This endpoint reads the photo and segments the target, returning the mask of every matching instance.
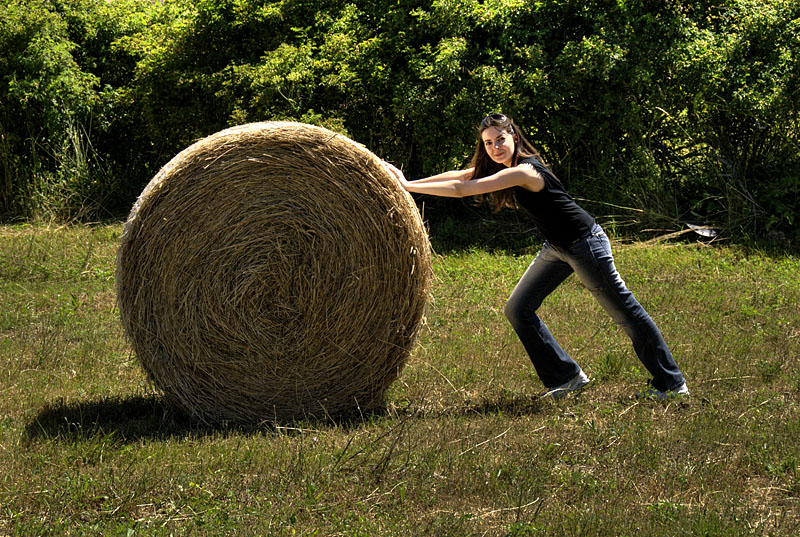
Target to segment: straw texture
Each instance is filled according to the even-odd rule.
[[[316,126],[287,122],[253,123],[221,131],[188,147],[163,167],[142,192],[128,218],[117,255],[116,284],[118,304],[124,329],[148,377],[169,402],[205,422],[273,422],[367,410],[383,404],[385,392],[404,366],[418,335],[431,285],[430,247],[417,207],[371,152],[347,138]]]

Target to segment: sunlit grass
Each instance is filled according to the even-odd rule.
[[[800,529],[800,261],[725,245],[614,243],[617,264],[628,285],[654,317],[688,379],[693,396],[685,402],[648,402],[632,397],[648,381],[626,338],[573,277],[544,303],[540,312],[557,338],[596,381],[582,393],[554,403],[536,399],[542,387],[502,312],[504,301],[535,253],[534,247],[505,252],[478,248],[447,251],[435,257],[436,286],[419,344],[387,397],[386,413],[344,423],[310,422],[252,429],[199,427],[165,408],[150,387],[123,337],[113,295],[114,258],[121,225],[55,229],[33,226],[0,228],[0,535],[617,535],[796,535]]]

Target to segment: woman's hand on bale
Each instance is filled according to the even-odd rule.
[[[383,163],[386,168],[390,173],[392,175],[396,178],[404,189],[406,189],[409,182],[404,176],[403,172],[395,166],[390,163],[384,160]]]

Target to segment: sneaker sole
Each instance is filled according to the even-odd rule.
[[[578,391],[584,388],[591,383],[591,378],[586,381],[571,387],[567,388],[558,388],[545,392],[539,396],[542,398],[551,398],[555,400],[561,399],[570,393]]]

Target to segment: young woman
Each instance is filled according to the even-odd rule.
[[[573,200],[511,118],[501,114],[490,114],[480,124],[478,141],[470,169],[450,171],[430,177],[413,181],[407,180],[399,169],[387,163],[387,167],[409,192],[452,197],[487,195],[497,207],[520,207],[526,211],[547,240],[514,289],[505,307],[505,314],[518,335],[547,391],[541,395],[557,398],[586,385],[590,380],[575,361],[562,349],[536,313],[545,298],[573,272],[612,318],[629,336],[637,355],[652,376],[649,388],[637,395],[662,398],[689,394],[684,378],[660,332],[649,315],[627,288],[615,267],[608,238],[596,220]]]

